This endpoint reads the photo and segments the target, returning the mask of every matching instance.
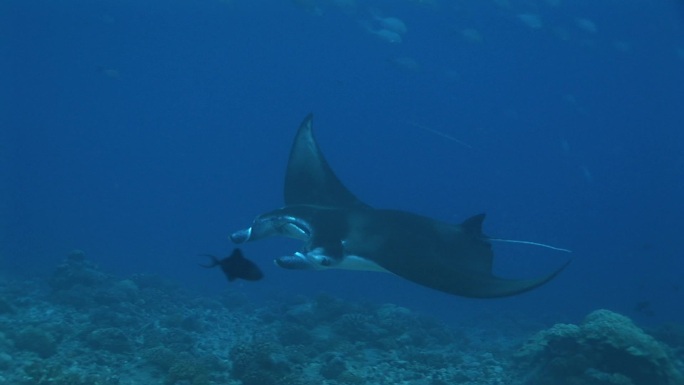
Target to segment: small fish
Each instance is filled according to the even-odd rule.
[[[647,316],[651,316],[655,315],[655,313],[649,300],[644,300],[636,303],[634,310],[635,312],[640,313]]]
[[[200,264],[201,267],[210,268],[220,266],[224,274],[230,282],[231,282],[237,279],[242,279],[250,281],[257,281],[263,279],[263,274],[257,265],[244,257],[241,250],[239,248],[235,248],[229,257],[220,260],[216,257],[212,255],[204,255],[211,258],[211,263],[207,265]]]

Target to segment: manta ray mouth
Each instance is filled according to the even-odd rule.
[[[278,228],[277,232],[284,236],[296,239],[307,241],[311,238],[313,232],[309,223],[299,218],[288,216],[284,216],[273,220],[274,226]]]
[[[312,236],[313,230],[309,223],[302,219],[293,216],[283,215],[267,215],[258,217],[253,223],[251,227],[241,230],[235,232],[230,235],[230,239],[235,243],[242,243],[261,239],[273,236],[282,236],[308,242]]]

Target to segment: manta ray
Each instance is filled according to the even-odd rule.
[[[274,259],[277,265],[287,269],[308,270],[343,269],[388,272],[412,282],[443,292],[460,296],[478,298],[492,298],[516,295],[536,288],[550,281],[564,269],[570,261],[548,275],[530,279],[506,279],[492,275],[493,255],[490,241],[499,239],[487,237],[482,230],[485,214],[475,215],[458,224],[452,224],[405,211],[374,208],[361,201],[342,184],[325,159],[315,139],[311,114],[304,119],[299,128],[292,146],[286,172],[284,191],[285,206],[257,216],[248,228],[234,232],[230,237],[235,244],[277,236],[288,237],[303,241],[302,249],[292,254]]]

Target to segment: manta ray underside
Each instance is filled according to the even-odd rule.
[[[285,206],[258,216],[249,228],[231,234],[232,242],[240,243],[276,236],[294,238],[304,242],[303,248],[292,255],[276,258],[275,263],[283,268],[316,270],[334,268],[389,272],[408,280],[447,293],[466,297],[487,298],[509,296],[529,291],[548,282],[561,272],[570,261],[548,275],[532,279],[505,279],[492,275],[493,255],[489,238],[482,233],[483,214],[476,215],[457,225],[445,223],[423,216],[403,211],[372,208],[359,200],[340,182],[326,161],[313,135],[311,114],[303,120],[293,143],[287,168],[284,188]]]

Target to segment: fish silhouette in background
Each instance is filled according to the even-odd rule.
[[[212,255],[204,255],[212,259],[208,265],[200,264],[200,266],[207,268],[211,268],[219,266],[228,280],[231,282],[237,279],[241,279],[251,281],[257,281],[263,279],[263,273],[256,264],[245,258],[240,249],[237,248],[233,250],[230,256],[223,259],[219,259]]]
[[[372,18],[371,20],[363,20],[359,21],[360,25],[368,32],[374,35],[383,41],[394,44],[398,44],[403,42],[403,37],[408,30],[404,21],[396,17],[388,16],[381,16],[379,10],[371,10]]]

